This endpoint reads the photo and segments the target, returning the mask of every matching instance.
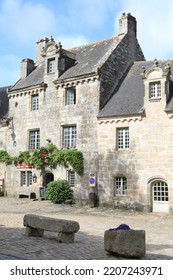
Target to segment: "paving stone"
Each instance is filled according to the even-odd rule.
[[[91,208],[87,206],[80,207],[79,205],[69,206],[71,205],[59,205],[53,204],[49,201],[33,201],[29,199],[19,199],[3,197],[0,200],[0,250],[0,259],[7,259],[56,260],[120,260],[125,258],[121,256],[118,257],[111,255],[104,250],[104,234],[105,230],[116,227],[120,224],[124,223],[129,225],[131,229],[140,230],[145,230],[146,234],[146,255],[141,259],[152,260],[173,260],[173,215],[157,213],[141,213],[102,208]],[[75,243],[57,243],[57,234],[53,232],[45,232],[44,237],[25,237],[25,229],[23,225],[23,218],[26,213],[37,214],[62,219],[76,220],[80,225],[80,229],[75,235]]]

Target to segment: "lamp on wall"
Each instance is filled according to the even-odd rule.
[[[33,178],[33,182],[36,183],[37,181],[37,177],[35,173],[34,173],[32,177]]]

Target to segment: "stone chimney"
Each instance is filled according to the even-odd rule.
[[[34,61],[30,59],[23,59],[21,62],[21,66],[20,75],[21,79],[22,79],[28,76],[33,70],[35,66]]]
[[[126,14],[124,12],[119,20],[119,35],[125,34],[128,33],[132,35],[135,35],[136,38],[137,28],[137,24],[135,16],[134,18],[130,13]]]
[[[36,48],[36,60],[35,64],[37,65],[43,61],[44,59],[42,55],[42,51],[43,49],[46,45],[49,40],[46,36],[45,38],[41,39],[35,43],[37,44]]]

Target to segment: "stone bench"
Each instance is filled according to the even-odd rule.
[[[70,220],[68,220],[53,218],[42,216],[31,214],[26,214],[23,219],[23,223],[26,228],[26,233],[24,233],[28,236],[42,237],[44,233],[44,231],[57,232],[58,234],[57,238],[58,242],[67,243],[73,243],[74,241],[74,234],[79,231],[80,226],[78,222]]]

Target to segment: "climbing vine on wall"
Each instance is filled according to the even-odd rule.
[[[65,168],[72,167],[75,172],[79,174],[83,172],[83,153],[75,149],[73,150],[58,150],[54,144],[51,143],[46,146],[36,150],[34,150],[30,153],[29,151],[24,151],[19,153],[19,156],[15,156],[15,157],[9,155],[7,151],[1,150],[0,151],[0,162],[2,162],[8,165],[13,163],[15,164],[20,163],[24,163],[33,165],[36,169],[41,169],[45,166],[49,166],[52,168],[56,168],[57,164],[58,165],[65,167]]]

